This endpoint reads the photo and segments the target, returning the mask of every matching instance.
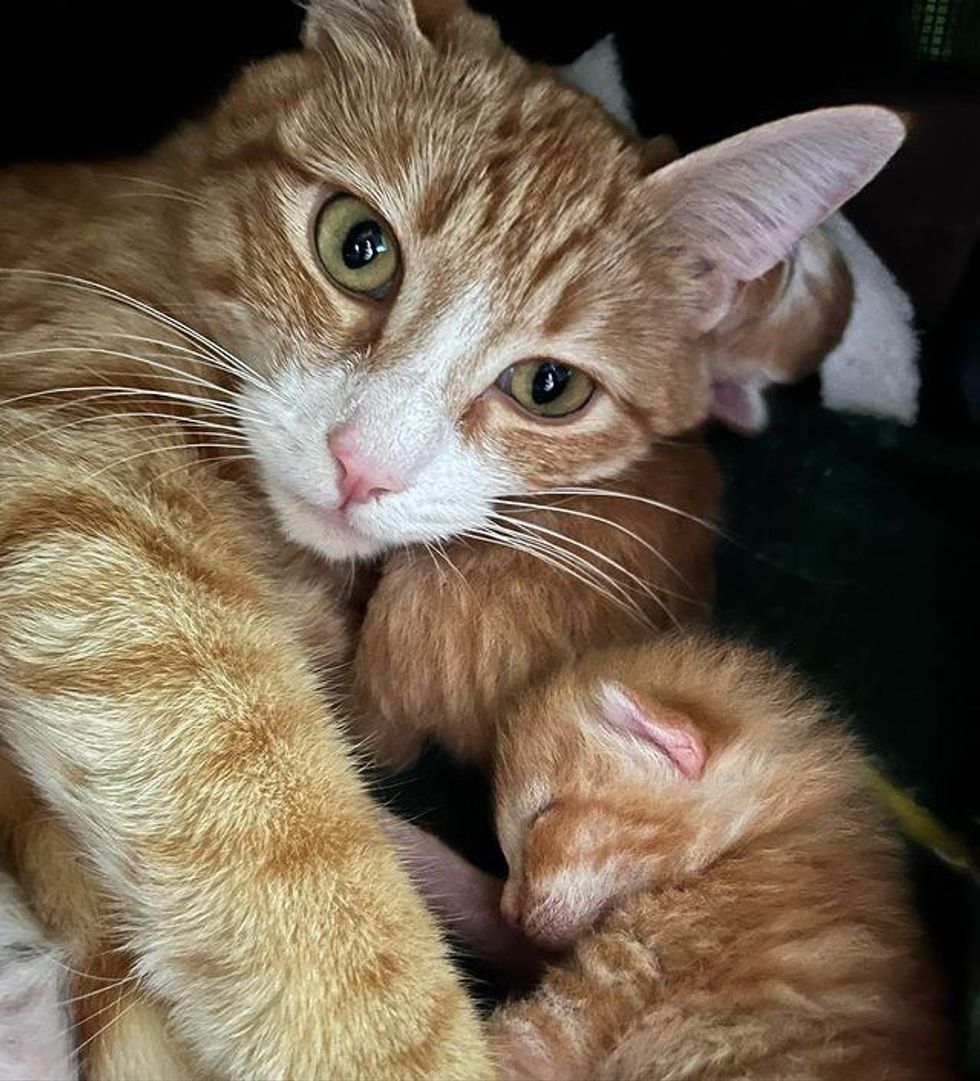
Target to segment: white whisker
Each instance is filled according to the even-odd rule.
[[[648,551],[673,573],[684,584],[691,587],[691,583],[681,571],[656,547],[639,534],[616,521],[599,515],[577,509],[560,506],[551,503],[545,504],[524,502],[503,496],[496,501],[508,506],[531,511],[546,511],[594,521],[614,529],[635,541]],[[678,599],[693,602],[693,598],[672,593],[664,588],[663,592]]]
[[[559,539],[587,552],[613,568],[633,582],[638,589],[652,600],[675,626],[679,626],[676,616],[647,580],[631,571],[604,553],[559,531],[550,529],[537,523],[517,520],[507,516],[495,515],[497,519],[507,522],[510,526],[530,529],[545,536]],[[571,558],[580,558],[583,563],[589,566],[592,571],[606,580],[626,589],[622,584],[603,572],[583,556],[578,557],[566,550],[566,554]]]
[[[612,566],[636,582],[639,589],[653,600],[676,625],[677,621],[666,605],[651,589],[650,584],[602,553],[557,531],[528,522],[515,520],[502,515],[495,515],[496,520],[505,522],[521,536],[528,540],[532,539],[525,530],[529,528],[546,535],[533,537],[534,542],[556,555],[560,553],[562,557],[595,576],[617,591],[623,598],[635,604],[634,598],[630,594],[627,586],[599,568],[588,559],[553,542],[548,537],[558,538],[586,550]]]
[[[649,622],[634,601],[627,595],[625,600],[613,594],[587,575],[582,573],[547,549],[540,547],[536,539],[517,535],[504,530],[482,527],[477,530],[462,532],[460,536],[501,546],[530,556],[537,559],[556,570],[569,576],[596,591],[610,603],[624,611],[642,625],[650,627]],[[626,592],[620,587],[621,594]],[[562,553],[567,557],[569,553]]]
[[[59,353],[80,353],[107,356],[134,361],[155,369],[169,373],[174,378],[167,381],[185,381],[221,394],[231,399],[237,406],[240,402],[240,397],[237,392],[179,368],[163,363],[159,357],[151,357],[93,346],[52,346],[48,347],[0,353],[0,359]],[[208,359],[187,350],[185,351],[205,363],[209,363]],[[258,413],[247,407],[241,407],[258,418]],[[145,388],[152,394],[152,388]],[[204,402],[210,399],[197,399]]]
[[[213,458],[202,458],[190,459],[177,465],[156,473],[153,478],[145,484],[143,490],[173,474],[195,467],[208,465],[213,466],[238,461],[255,460],[255,455],[251,453],[244,454],[223,455]],[[206,507],[202,501],[202,507]]]
[[[219,442],[209,442],[186,443],[174,444],[170,443],[147,449],[125,457],[100,468],[86,476],[85,480],[90,481],[104,474],[131,462],[156,453],[175,452],[194,449],[240,449],[240,444]],[[157,475],[154,480],[160,479]]]
[[[223,404],[209,399],[173,391],[167,391],[145,387],[134,387],[116,386],[104,384],[98,384],[49,388],[19,395],[0,401],[0,406],[6,406],[55,395],[93,392],[93,398],[79,399],[83,401],[94,400],[97,393],[99,397],[144,397],[196,405],[202,405],[210,409]]]
[[[147,431],[162,432],[164,426],[157,422],[161,419],[172,421],[179,426],[188,423],[192,426],[209,432],[214,431],[231,438],[237,438],[242,446],[249,446],[248,438],[241,430],[228,425],[211,422],[198,417],[190,418],[178,417],[170,414],[147,411],[129,411],[118,413],[98,413],[76,418],[63,424],[32,432],[32,434],[5,446],[7,452],[39,440],[49,439],[64,431],[86,424],[112,422],[120,419],[139,418],[157,418],[151,423],[125,426],[127,435],[134,432]]]
[[[550,495],[593,496],[628,499],[680,516],[720,535],[722,532],[715,523],[669,504],[649,498],[615,490],[581,487],[562,486],[528,494],[544,496]]]
[[[183,188],[151,178],[130,174],[126,174],[110,171],[94,171],[93,175],[109,179],[116,179],[160,189],[178,195],[204,203],[193,192]]]
[[[138,983],[123,996],[114,1002],[89,1016],[93,1017],[98,1016],[110,1009],[117,1008],[128,999],[128,1004],[94,1033],[78,1045],[72,1053],[72,1058],[79,1058],[83,1050],[92,1042],[99,1037],[118,1021],[135,1006],[145,1000],[141,994],[141,987],[139,981]]]
[[[29,268],[0,267],[0,275],[19,276],[35,281],[39,280],[111,299],[144,315],[175,331],[183,337],[208,350],[215,360],[222,360],[229,365],[235,374],[258,389],[282,399],[278,392],[253,369],[239,358],[202,333],[147,303],[102,283],[72,275]]]

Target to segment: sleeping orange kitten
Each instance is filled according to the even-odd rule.
[[[644,147],[615,126],[596,104],[505,48],[491,23],[451,0],[316,0],[307,11],[303,50],[251,66],[213,111],[141,157],[120,164],[18,166],[0,178],[0,728],[6,829],[14,871],[80,977],[71,987],[88,1077],[487,1077],[491,1070],[474,1009],[360,779],[342,713],[321,678],[324,655],[345,656],[352,623],[330,569],[377,561],[381,574],[358,640],[356,700],[384,727],[416,713],[452,725],[475,697],[481,726],[461,727],[460,753],[481,758],[492,744],[488,707],[611,632],[606,612],[566,591],[550,563],[536,580],[530,559],[545,554],[632,607],[611,583],[540,541],[570,510],[628,521],[603,506],[649,497],[647,520],[681,518],[657,507],[679,495],[687,512],[703,518],[717,480],[691,435],[716,407],[722,373],[714,333],[739,307],[744,284],[764,276],[884,165],[905,134],[894,114],[870,105],[819,111],[770,124],[655,170]],[[706,546],[688,529],[641,529],[643,543],[674,545],[653,588],[699,596]],[[428,545],[444,544],[469,581],[412,571]],[[772,379],[740,356],[733,382]],[[633,580],[640,617],[667,618]],[[661,560],[636,542],[639,577]],[[495,558],[519,527],[525,551]]]
[[[573,1079],[799,1081],[937,1081],[951,1076],[937,986],[912,909],[900,845],[867,785],[866,762],[823,705],[769,659],[743,647],[676,637],[595,655],[589,664],[561,675],[520,704],[501,729],[496,770],[497,823],[510,874],[501,903],[506,916],[543,947],[571,949],[565,961],[551,968],[535,998],[505,1006],[490,1025],[503,1079]]]

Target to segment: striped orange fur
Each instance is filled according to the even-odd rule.
[[[583,1079],[784,1079],[887,1078],[899,1081],[942,1081],[953,1076],[942,994],[914,913],[900,840],[871,790],[865,760],[820,700],[766,655],[706,638],[673,636],[648,644],[602,652],[528,696],[504,722],[496,753],[497,821],[510,872],[502,906],[534,939],[571,950],[551,968],[535,997],[505,1006],[490,1025],[502,1077],[556,1081]],[[624,721],[616,714],[622,694],[633,700],[642,716]],[[681,746],[697,755],[672,761]]]
[[[10,855],[22,883],[82,974],[74,1008],[88,1077],[489,1077],[492,1070],[475,1012],[360,780],[342,718],[351,692],[388,758],[404,760],[431,733],[475,760],[487,759],[497,705],[597,639],[630,639],[634,617],[656,624],[685,617],[710,594],[710,524],[718,488],[713,466],[692,435],[711,410],[718,337],[747,280],[763,277],[886,161],[901,140],[901,125],[884,110],[863,106],[793,118],[651,171],[651,157],[591,101],[506,49],[492,24],[453,0],[317,0],[308,10],[302,51],[252,66],[212,111],[137,160],[85,166],[22,166],[0,176],[0,446],[0,721],[14,799],[4,804]],[[314,239],[321,208],[349,192],[396,234],[402,261],[394,288],[370,298],[330,280]],[[517,365],[544,359],[587,375],[595,390],[573,415],[546,422],[517,404],[503,377]],[[352,506],[340,493],[346,472],[332,445],[341,431],[392,482]],[[618,589],[582,546],[584,564],[545,545],[548,530],[590,547],[598,526]],[[419,552],[442,542],[472,585],[431,576]],[[500,521],[527,512],[535,542],[501,555]],[[590,592],[570,603],[555,560]],[[369,599],[373,561],[380,561],[381,585]]]

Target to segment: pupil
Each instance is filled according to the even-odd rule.
[[[571,370],[561,364],[546,363],[540,365],[535,374],[532,385],[532,396],[535,403],[539,405],[549,404],[561,397],[571,378]]]
[[[381,228],[376,221],[367,220],[355,224],[349,231],[344,240],[341,253],[345,265],[352,270],[361,269],[389,249]]]

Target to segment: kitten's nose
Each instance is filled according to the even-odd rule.
[[[348,430],[342,429],[328,437],[328,445],[337,463],[338,475],[338,486],[341,498],[341,510],[352,505],[362,504],[385,494],[403,490],[405,484],[396,474],[367,455],[359,449],[353,436]]]

